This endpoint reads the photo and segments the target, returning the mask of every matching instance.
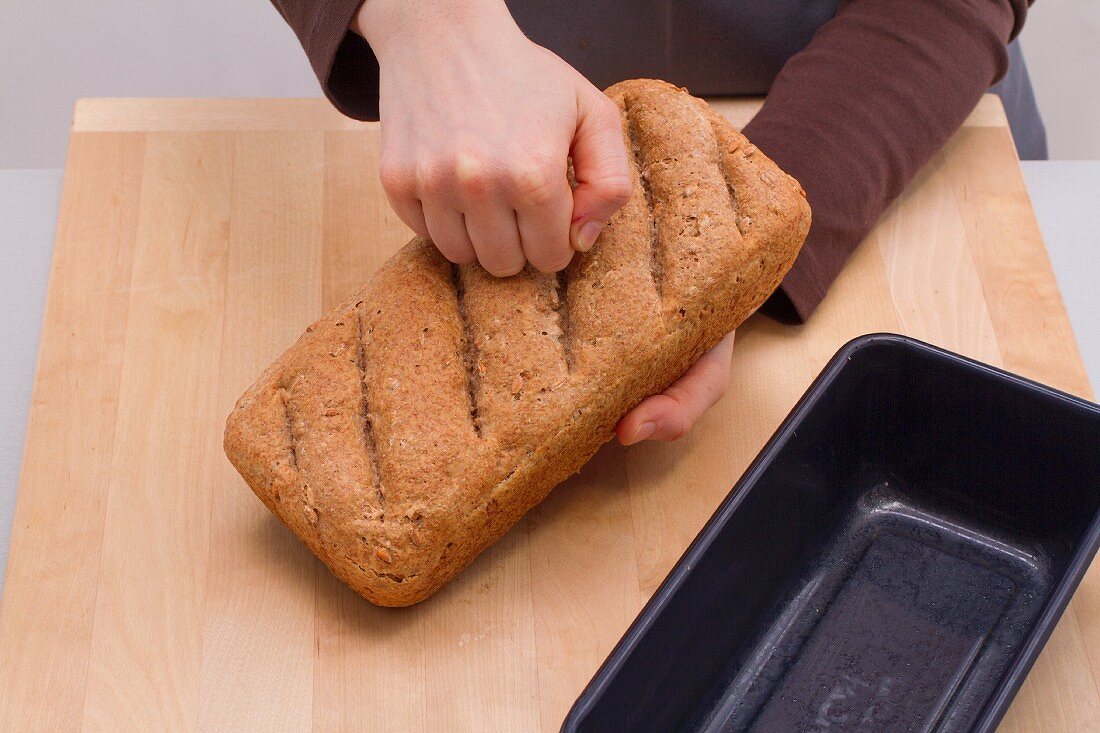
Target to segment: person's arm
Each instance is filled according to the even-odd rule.
[[[351,4],[339,10],[321,0],[273,0],[300,38],[330,99],[344,112],[357,117],[380,117],[383,122],[380,167],[384,188],[397,214],[415,231],[430,238],[447,258],[460,263],[477,259],[493,274],[514,274],[528,261],[543,270],[559,270],[568,263],[573,250],[588,250],[603,225],[633,192],[618,107],[558,57],[525,39],[501,0],[368,0],[344,22]],[[686,433],[697,418],[721,396],[728,382],[732,333],[663,393],[649,398],[621,420],[616,432],[624,445],[648,439],[673,440]],[[577,187],[571,191],[566,175],[566,158],[571,158]]]
[[[1006,71],[1006,43],[1019,32],[1027,10],[1027,0],[844,0],[835,18],[821,28],[806,49],[789,60],[772,86],[762,110],[743,131],[782,168],[802,183],[813,211],[813,224],[801,253],[781,287],[765,306],[763,311],[785,322],[800,322],[809,317],[848,258],[893,199],[958,128],[984,91]],[[731,338],[705,356],[663,394],[647,398],[620,422],[616,433],[625,445],[645,439],[673,440],[685,433],[700,415],[720,397],[728,385]]]
[[[628,200],[632,185],[617,107],[562,59],[528,40],[513,21],[503,0],[365,0],[273,0],[299,37],[330,99],[342,111],[355,117],[378,117],[383,121],[380,169],[383,186],[396,213],[417,234],[431,239],[444,256],[456,263],[480,262],[490,273],[503,276],[516,273],[527,263],[547,273],[563,269],[576,251],[590,249],[605,222]],[[576,187],[571,190],[566,168],[571,158]]]
[[[801,256],[778,292],[764,310],[784,321],[802,321],[811,314],[853,250],[921,166],[946,142],[991,83],[1005,73],[1007,42],[1020,31],[1029,0],[843,0],[835,18],[822,27],[808,47],[791,59],[774,82],[763,109],[744,132],[803,185],[814,212],[814,222]],[[362,119],[378,118],[378,63],[369,45],[349,29],[361,0],[272,0],[298,34],[330,100],[344,113]]]
[[[802,320],[815,308],[846,259],[891,200],[958,127],[987,86],[1005,71],[1005,42],[1017,32],[1027,9],[1025,0],[848,0],[805,50],[791,59],[776,81],[763,110],[745,132],[778,163],[802,182],[814,209],[814,224],[799,261],[765,310],[782,319]],[[378,110],[369,103],[378,90],[376,58],[348,28],[352,20],[323,29],[314,23],[325,0],[274,0],[300,35],[328,94],[338,108],[353,116],[373,117]],[[644,400],[616,428],[621,441],[628,444],[647,438],[669,440],[681,436],[726,389],[732,336],[710,352],[664,393]],[[337,42],[309,41],[313,37],[343,39]],[[371,30],[361,23],[357,27],[368,35]]]
[[[813,212],[813,223],[803,250],[780,290],[765,307],[765,312],[788,322],[808,319],[847,259],[886,208],[957,129],[988,87],[1007,69],[1006,43],[1017,34],[1026,16],[1027,0],[844,0],[833,19],[823,26],[805,49],[790,59],[775,81],[759,114],[746,127],[744,133],[781,167],[802,183]]]
[[[525,38],[502,0],[365,0],[352,27],[369,41],[380,63],[381,151],[379,165],[383,186],[396,213],[413,230],[432,241],[451,262],[479,262],[488,272],[502,277],[519,272],[527,263],[546,273],[564,269],[575,251],[586,251],[593,245],[604,223],[628,200],[632,190],[631,168],[622,140],[622,124],[618,107],[561,58]],[[571,159],[576,188],[571,188],[568,172]]]

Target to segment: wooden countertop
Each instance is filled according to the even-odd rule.
[[[378,128],[344,119],[319,100],[82,100],[75,112],[22,476],[0,618],[0,730],[556,730],[573,700],[687,544],[829,357],[849,338],[872,330],[906,333],[1088,398],[1092,395],[1032,212],[999,101],[988,96],[867,238],[809,325],[793,329],[756,317],[738,332],[731,391],[687,439],[673,445],[609,446],[449,587],[412,610],[376,609],[344,588],[256,500],[221,454],[222,423],[236,397],[321,311],[357,287],[409,234],[387,207],[377,179]],[[1100,576],[1093,566],[1001,727],[1007,731],[1100,731]],[[750,118],[758,102],[721,102],[721,109],[739,124]]]

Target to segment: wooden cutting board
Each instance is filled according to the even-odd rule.
[[[341,118],[321,100],[84,100],[76,106],[24,462],[0,618],[0,731],[556,730],[571,703],[703,523],[829,357],[850,337],[877,330],[909,334],[1089,398],[1090,389],[1033,215],[1000,104],[988,96],[860,248],[809,325],[795,328],[756,317],[738,332],[731,391],[690,436],[674,445],[609,446],[456,581],[429,601],[410,609],[376,609],[344,588],[260,505],[220,450],[223,421],[235,399],[312,320],[363,282],[410,235],[389,209],[377,180],[378,127]],[[1100,574],[1093,567],[1002,726],[1007,731],[1100,731]],[[758,104],[741,100],[720,105],[737,124],[745,123]]]

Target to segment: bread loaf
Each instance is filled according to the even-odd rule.
[[[512,278],[496,279],[477,266],[452,266],[425,239],[414,239],[386,263],[363,288],[315,323],[239,400],[226,425],[225,453],[259,498],[345,583],[376,605],[403,606],[423,600],[461,571],[609,439],[618,420],[644,397],[662,390],[763,303],[790,267],[807,233],[811,214],[800,186],[699,99],[660,81],[636,80],[615,85],[606,92],[622,109],[624,143],[635,170],[633,198],[607,225],[594,247],[557,276],[528,269]]]

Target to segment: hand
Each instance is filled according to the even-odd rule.
[[[574,252],[590,249],[604,223],[630,198],[632,183],[617,106],[556,55],[524,38],[501,0],[366,0],[352,28],[366,37],[380,61],[380,113],[382,122],[381,179],[391,204],[402,220],[421,236],[430,237],[445,257],[455,263],[479,261],[492,275],[505,276],[519,272],[527,262],[545,273],[562,270]],[[571,190],[567,176],[567,159],[571,154],[578,188]]]
[[[615,430],[622,445],[629,445],[645,440],[673,441],[687,433],[699,417],[722,397],[728,387],[734,335],[732,331],[717,345],[706,353],[682,376],[662,393],[646,398],[621,420]]]

